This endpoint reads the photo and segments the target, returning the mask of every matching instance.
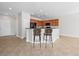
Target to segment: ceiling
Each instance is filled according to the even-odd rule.
[[[17,15],[20,11],[25,10],[23,11],[27,12],[36,17],[43,18],[54,18],[59,17],[65,15],[77,13],[79,13],[79,2],[0,2],[0,14],[7,15]],[[9,10],[9,8],[12,8],[12,10]]]

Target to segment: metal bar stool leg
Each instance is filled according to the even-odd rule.
[[[33,43],[33,47],[35,47],[35,34],[34,36]]]
[[[45,39],[44,40],[45,35],[43,35],[43,43]]]
[[[46,37],[46,43],[45,47],[47,47],[47,34]]]
[[[53,43],[52,36],[51,34],[51,40],[52,46],[53,48]]]
[[[40,47],[41,49],[41,36],[39,35]]]
[[[45,44],[45,36],[44,34],[43,38],[44,46]]]

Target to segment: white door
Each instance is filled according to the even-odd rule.
[[[11,31],[10,21],[8,20],[0,20],[0,36],[3,36],[10,35]]]

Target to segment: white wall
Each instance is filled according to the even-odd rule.
[[[21,38],[24,38],[25,36],[25,31],[26,33],[25,28],[30,28],[30,14],[27,13],[23,11],[19,13],[16,20],[17,20],[16,23],[17,26],[18,24],[16,31],[18,33],[15,35]]]
[[[25,36],[26,34],[26,28],[30,28],[30,14],[22,11],[22,34],[23,38],[27,36]]]
[[[15,35],[15,24],[14,26],[15,22],[15,18],[10,16],[0,15],[0,36],[1,36],[14,35]]]
[[[16,31],[16,36],[18,36],[18,28],[19,30],[18,25],[19,27],[18,20],[19,18],[17,14],[16,19],[16,23],[15,21],[16,25],[16,29],[15,33]]]
[[[17,32],[16,36],[21,37],[22,35],[22,22],[21,17],[22,19],[22,15],[23,14],[19,13],[16,20],[16,24],[17,28],[16,26],[17,30],[16,32]]]
[[[11,26],[11,33],[14,35],[16,35],[16,18],[14,17],[10,17],[11,19],[10,18]]]
[[[60,18],[60,34],[65,36],[78,37],[79,37],[79,13],[77,13],[75,14],[66,15],[61,17]]]

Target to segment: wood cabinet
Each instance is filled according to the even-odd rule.
[[[53,19],[43,20],[31,19],[31,22],[36,23],[36,26],[45,26],[46,23],[50,23],[51,26],[59,26],[59,19]]]
[[[43,23],[43,21],[38,21],[38,26],[44,26]]]
[[[53,20],[51,20],[52,24],[52,26],[59,26],[59,20],[57,19]]]
[[[36,26],[43,26],[43,21],[35,20],[36,19],[31,19],[32,24],[33,23],[36,23]]]
[[[59,26],[59,20],[57,19],[54,19],[50,20],[44,20],[43,24],[44,22],[44,27],[46,23],[50,23],[51,26]]]

